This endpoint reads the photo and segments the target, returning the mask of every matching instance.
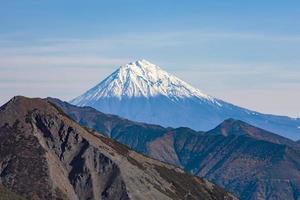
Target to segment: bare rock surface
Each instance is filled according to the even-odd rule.
[[[298,200],[300,197],[300,143],[262,129],[256,127],[242,121],[233,119],[226,120],[215,128],[207,132],[198,132],[188,128],[164,128],[154,125],[135,122],[124,119],[114,115],[107,115],[89,107],[80,107],[74,106],[56,99],[47,98],[61,108],[76,121],[89,127],[105,133],[120,142],[129,146],[135,150],[143,153],[156,159],[176,165],[193,174],[207,179],[223,187],[227,190],[232,192],[242,199],[260,200],[263,199],[271,200],[275,199],[292,200]],[[114,124],[108,124],[109,120]]]
[[[118,199],[123,200],[132,199],[237,199],[219,187],[203,179],[195,177],[174,166],[170,165],[148,158],[105,136],[79,125],[68,117],[64,112],[48,101],[36,98],[15,97],[0,109],[0,183],[6,188],[28,199],[76,199],[80,200],[87,199]]]

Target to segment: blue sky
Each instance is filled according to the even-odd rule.
[[[107,76],[118,66],[140,58],[144,58],[158,65],[209,94],[235,104],[263,112],[294,116],[300,116],[300,1],[231,1],[174,1],[162,0],[158,1],[134,0],[106,1],[102,0],[78,1],[46,0],[0,0],[0,104],[17,94],[43,97],[52,96],[67,100],[77,96]]]

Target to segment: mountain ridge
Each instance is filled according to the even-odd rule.
[[[127,120],[125,122],[117,118],[108,119],[115,122],[114,128],[115,134],[109,134],[121,143],[125,144],[138,151],[149,156],[178,166],[195,175],[203,176],[214,182],[216,182],[237,195],[242,199],[251,199],[255,200],[264,199],[298,199],[300,188],[300,159],[299,144],[291,140],[253,126],[239,120],[228,119],[215,128],[207,132],[198,132],[189,128],[163,129],[160,126],[158,133],[154,125],[138,123]],[[107,121],[102,117],[98,117],[106,114],[89,107],[78,107],[56,99],[47,99],[54,102],[78,122],[81,122],[93,129],[106,130],[102,127],[107,125]],[[223,127],[226,132],[222,132]],[[109,117],[115,117],[110,114]]]
[[[8,189],[28,199],[70,199],[74,200],[85,199],[118,199],[122,200],[133,199],[182,199],[186,197],[193,199],[237,199],[219,187],[203,179],[185,173],[180,169],[142,155],[115,141],[97,132],[93,132],[87,128],[80,126],[60,109],[47,101],[37,98],[27,98],[18,96],[13,98],[6,104],[0,108],[0,182]]]

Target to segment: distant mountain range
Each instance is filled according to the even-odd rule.
[[[140,60],[135,62],[122,66],[101,82],[94,87],[70,102],[72,104],[80,106],[90,106],[102,112],[107,113],[114,114],[136,121],[157,124],[167,127],[188,127],[200,131],[206,131],[212,129],[226,119],[231,118],[238,119],[269,131],[276,133],[294,140],[300,139],[300,119],[264,114],[247,109],[239,107],[221,100],[207,95],[185,82],[161,69],[161,68],[145,60]]]
[[[145,199],[149,200],[166,199],[180,200],[184,199],[233,200],[237,198],[215,185],[201,178],[195,177],[174,166],[146,157],[111,139],[78,124],[66,115],[60,108],[46,100],[21,97],[15,97],[0,108],[0,199],[9,200],[25,199],[40,200],[92,200],[96,199],[109,200]]]
[[[300,119],[263,114],[239,107],[207,95],[144,59],[121,67],[98,85],[69,103],[53,98],[42,99],[16,96],[0,108],[0,199],[72,200],[99,199],[107,200],[148,199],[191,199],[226,200],[237,199],[234,195],[244,200],[296,200],[300,199]]]
[[[300,199],[300,144],[291,140],[270,132],[253,126],[240,120],[228,119],[224,121],[213,129],[207,132],[201,132],[186,128],[164,128],[160,126],[131,121],[114,115],[105,114],[90,107],[78,107],[57,99],[49,98],[47,99],[59,107],[73,119],[83,125],[101,132],[134,149],[156,159],[176,165],[193,174],[199,176],[204,177],[222,186],[226,189],[236,194],[242,199],[251,199],[255,200],[264,199],[268,200],[275,199]]]

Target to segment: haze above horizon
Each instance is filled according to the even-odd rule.
[[[141,58],[146,59],[184,80],[206,93],[229,102],[260,112],[300,117],[300,20],[300,2],[291,0],[279,2],[254,0],[250,2],[232,1],[220,2],[198,1],[149,1],[141,0],[119,1],[66,1],[50,0],[43,1],[30,0],[26,1],[1,1],[0,13],[0,101],[1,105],[16,95],[47,97],[51,96],[69,100],[75,97],[101,81],[118,67]]]

